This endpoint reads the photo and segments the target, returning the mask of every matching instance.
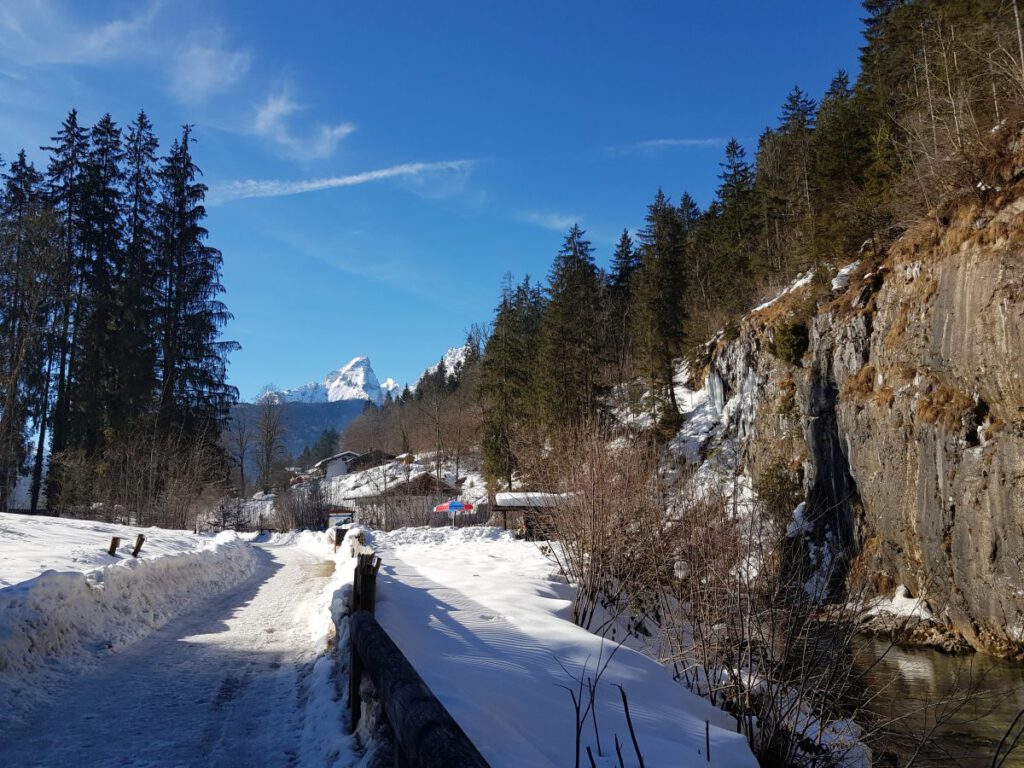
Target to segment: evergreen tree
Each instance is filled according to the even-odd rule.
[[[534,366],[544,300],[539,288],[526,277],[518,286],[512,286],[508,277],[495,317],[493,328],[485,346],[481,364],[480,394],[483,411],[481,438],[485,475],[503,481],[508,489],[512,488],[513,476],[518,467],[516,456],[516,443],[534,412],[531,388],[531,372]]]
[[[817,229],[823,254],[836,262],[849,258],[872,232],[871,212],[865,208],[863,190],[872,153],[871,138],[864,115],[855,103],[853,90],[846,72],[840,71],[833,79],[818,108],[811,146],[811,174],[815,181]]]
[[[684,334],[686,274],[686,228],[693,213],[690,199],[685,206],[686,220],[680,210],[670,204],[660,188],[654,201],[649,205],[644,228],[639,234],[641,262],[634,284],[632,299],[633,338],[640,369],[650,391],[652,409],[658,421],[671,431],[677,425],[678,413],[673,384],[674,358],[680,350]]]
[[[114,355],[119,364],[119,397],[122,413],[130,419],[147,414],[152,410],[157,389],[156,376],[157,345],[155,335],[150,330],[156,326],[155,307],[156,298],[155,281],[157,273],[155,227],[157,142],[147,115],[140,111],[128,130],[125,143],[125,204],[123,260],[117,278],[116,316],[112,319]]]
[[[297,460],[299,465],[306,468],[311,467],[320,461],[337,453],[340,436],[335,428],[329,428],[324,430],[313,444],[305,447]]]
[[[632,323],[631,290],[634,276],[640,264],[640,252],[634,245],[628,231],[624,229],[613,254],[606,303],[605,334],[611,347],[617,373],[617,385],[622,386],[629,376],[628,363],[631,356]]]
[[[727,145],[716,200],[702,216],[700,246],[706,253],[705,260],[709,262],[709,283],[713,303],[730,313],[740,312],[757,293],[752,256],[759,249],[761,229],[755,186],[754,167],[747,161],[745,151],[736,139],[731,139]]]
[[[219,251],[205,244],[208,232],[201,224],[206,215],[203,202],[207,187],[196,179],[200,173],[191,156],[191,127],[185,125],[180,140],[175,140],[161,165],[158,176],[160,196],[156,211],[157,263],[156,286],[156,313],[158,337],[158,409],[160,421],[164,428],[179,427],[190,433],[209,436],[226,416],[230,406],[237,398],[237,391],[226,384],[226,354],[239,348],[235,342],[220,341],[218,335],[231,316],[219,298],[223,290],[220,280],[222,258]]]
[[[640,253],[634,246],[627,229],[624,228],[612,257],[612,264],[610,284],[614,293],[628,296],[632,277],[640,265]]]
[[[780,116],[778,129],[764,132],[759,143],[756,179],[757,197],[761,207],[762,231],[764,235],[763,247],[757,250],[758,259],[755,267],[774,284],[785,283],[794,269],[804,269],[818,261],[814,202],[817,198],[813,188],[811,147],[816,106],[813,100],[797,87],[788,95]]]
[[[53,292],[59,283],[55,280],[59,259],[59,231],[44,199],[41,176],[22,151],[3,177],[4,184],[0,201],[0,511],[8,508],[11,491],[24,471],[29,451],[28,428],[31,419],[39,429],[41,409],[45,415],[48,402],[48,355],[52,314],[57,297]]]
[[[117,304],[117,285],[123,261],[121,230],[123,155],[120,131],[107,113],[91,130],[89,148],[83,163],[82,208],[83,215],[82,244],[83,252],[78,330],[75,335],[75,364],[71,370],[69,392],[74,418],[69,425],[69,445],[83,450],[90,455],[102,449],[104,433],[111,428],[113,419],[123,406],[119,391],[118,366],[112,334]]]
[[[72,109],[56,135],[51,138],[52,146],[42,148],[51,153],[47,174],[47,183],[51,204],[63,229],[62,255],[64,263],[60,271],[67,281],[60,291],[62,298],[60,307],[54,318],[57,335],[54,353],[56,376],[52,423],[51,455],[61,455],[67,446],[67,433],[71,404],[69,383],[75,366],[75,354],[85,270],[85,256],[82,244],[85,226],[82,199],[84,180],[83,168],[88,150],[88,135],[78,122],[77,110]],[[47,500],[56,498],[60,491],[59,469],[52,469],[48,475]]]
[[[572,424],[597,415],[604,389],[599,372],[605,359],[601,335],[602,303],[602,282],[594,260],[590,242],[585,239],[583,231],[575,224],[568,233],[549,273],[548,298],[542,319],[536,371],[535,389],[543,423],[549,430]]]

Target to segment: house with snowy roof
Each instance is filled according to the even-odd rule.
[[[319,461],[314,465],[314,469],[321,474],[322,479],[331,479],[343,476],[349,473],[351,464],[360,458],[360,454],[350,451],[344,451]]]
[[[363,524],[386,529],[403,525],[428,525],[441,519],[432,511],[435,505],[458,495],[459,489],[455,479],[444,474],[439,475],[426,465],[415,462],[409,463],[393,460],[366,470],[325,479],[323,490],[326,503],[355,509],[357,521]]]

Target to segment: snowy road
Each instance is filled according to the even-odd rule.
[[[334,566],[293,545],[257,547],[258,564],[254,576],[108,659],[104,665],[75,681],[57,700],[32,713],[28,724],[0,736],[0,765],[10,768],[17,766],[187,766],[191,765],[252,766],[316,765],[313,754],[302,753],[313,746],[303,741],[307,680],[317,657],[323,652],[323,633],[317,631],[318,596]]]

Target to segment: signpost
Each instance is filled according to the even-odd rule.
[[[346,531],[353,523],[353,512],[340,512],[338,513],[329,513],[328,518],[329,518],[328,527],[331,528],[340,528]]]

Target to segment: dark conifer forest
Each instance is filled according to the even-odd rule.
[[[227,353],[238,346],[219,337],[229,315],[221,299],[221,253],[206,243],[204,197],[206,190],[192,156],[193,138],[187,124],[162,155],[146,113],[120,128],[108,113],[92,126],[83,125],[72,109],[44,150],[50,155],[46,169],[37,169],[21,150],[4,168],[0,215],[0,508],[7,508],[15,484],[28,477],[31,510],[78,511],[96,502],[131,506],[141,519],[185,526],[186,507],[202,485],[223,475],[219,444],[220,425],[238,394],[226,382]]]

